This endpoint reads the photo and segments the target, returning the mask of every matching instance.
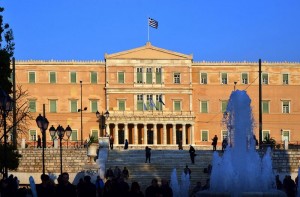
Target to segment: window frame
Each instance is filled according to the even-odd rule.
[[[77,82],[77,72],[75,71],[70,71],[70,83],[72,84],[76,84]],[[74,79],[75,76],[75,81],[73,81]],[[73,75],[74,75],[74,76],[73,77]]]
[[[123,71],[117,71],[117,76],[118,84],[125,84],[125,72]],[[123,78],[123,80],[121,79]],[[122,78],[121,77],[122,75]]]
[[[33,113],[37,112],[37,108],[36,99],[28,99],[28,110]],[[34,104],[34,110],[32,110],[31,105]]]
[[[176,84],[181,84],[181,73],[179,72],[174,72],[173,75],[173,83]]]
[[[35,84],[36,82],[36,72],[34,71],[28,71],[28,83],[31,84]],[[35,77],[33,79],[30,77]]]
[[[206,100],[201,100],[200,103],[200,113],[204,113],[207,114],[209,110],[209,108],[208,101]],[[206,105],[206,111],[202,109],[205,109],[203,108],[205,103]]]
[[[57,82],[57,75],[56,71],[49,71],[49,83],[52,84],[56,84]],[[54,81],[51,80],[53,79]],[[52,76],[53,74],[54,76]],[[54,79],[52,78],[54,77]]]
[[[49,99],[49,113],[57,113],[57,99]],[[52,107],[53,103],[51,102],[55,101],[55,109],[56,110],[52,111]]]
[[[155,71],[155,78],[156,76],[155,80],[156,84],[162,84],[162,67],[159,67],[155,68],[156,73]]]
[[[241,75],[241,83],[245,85],[249,84],[249,74],[245,72],[242,72]],[[246,77],[247,78],[244,77],[245,75]]]
[[[95,113],[98,111],[98,100],[96,99],[90,99],[90,112]],[[94,109],[94,105],[96,105],[96,109]]]
[[[285,85],[289,85],[289,78],[290,78],[288,73],[283,73],[282,76],[282,84]],[[288,79],[285,79],[285,75],[286,77]]]
[[[77,113],[78,111],[78,100],[76,99],[71,99],[69,100],[70,104],[70,108],[69,112],[72,113]],[[73,109],[72,102],[76,102],[76,111],[74,110],[73,112],[72,109]]]
[[[282,113],[285,114],[290,114],[291,110],[291,104],[290,100],[284,100],[280,101],[282,102]],[[284,104],[289,104],[287,106]]]
[[[208,142],[209,138],[209,131],[207,130],[201,130],[201,142]],[[206,134],[207,139],[205,141],[204,136],[205,132]]]
[[[137,67],[136,70],[136,83],[138,84],[142,84],[143,82],[143,68],[141,67]]]
[[[261,83],[264,85],[268,85],[269,83],[269,74],[267,73],[262,73],[261,78],[262,76]]]
[[[118,103],[117,101],[118,107],[118,111],[126,111],[126,100],[124,99],[118,99]],[[119,107],[122,107],[120,105],[123,101],[124,103],[124,109],[123,110]]]
[[[208,84],[208,74],[205,72],[200,72],[200,84]],[[206,77],[203,76],[204,74],[205,76]]]
[[[182,110],[182,101],[180,100],[173,100],[173,111],[176,112],[181,112]],[[176,103],[178,103],[180,108],[179,111],[176,107]]]
[[[93,84],[97,84],[98,82],[98,72],[94,71],[90,71],[90,83]]]
[[[267,114],[271,113],[270,112],[270,101],[268,100],[263,100],[262,103],[262,113]],[[268,111],[267,112],[263,109],[265,109],[265,104],[267,104]]]
[[[226,85],[228,84],[228,73],[226,72],[222,72],[220,73],[221,77],[220,75],[221,80],[221,84]],[[224,79],[223,76],[226,75],[226,76]]]

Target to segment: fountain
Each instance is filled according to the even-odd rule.
[[[245,91],[236,90],[231,93],[226,112],[224,114],[223,120],[227,127],[228,131],[228,145],[222,157],[219,156],[218,152],[214,152],[212,166],[212,170],[210,180],[210,187],[209,191],[198,192],[197,196],[247,196],[286,196],[283,192],[276,190],[275,177],[272,170],[271,149],[267,150],[263,158],[260,157],[255,148],[256,144],[253,132],[253,124],[254,124],[251,107],[250,108],[251,100]]]
[[[177,179],[177,173],[176,168],[174,168],[171,174],[171,179],[170,186],[172,189],[173,193],[173,197],[187,197],[189,196],[190,182],[190,178],[189,174],[184,174],[186,173],[182,172],[180,185]]]

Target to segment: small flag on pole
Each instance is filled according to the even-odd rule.
[[[147,104],[143,103],[143,108],[144,110],[148,110],[146,105]]]
[[[162,100],[162,95],[159,95],[159,102],[163,104],[164,106],[165,104]]]
[[[150,99],[150,104],[149,104],[152,109],[154,108],[157,109],[151,97]]]
[[[158,21],[155,20],[151,18],[148,18],[148,23],[150,27],[157,29],[158,27]]]

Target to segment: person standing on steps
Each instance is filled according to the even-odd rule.
[[[41,139],[40,135],[38,135],[37,146],[37,148],[42,148],[41,143]]]
[[[151,162],[151,148],[150,148],[147,146],[146,145],[145,151],[146,159],[145,163],[147,163],[148,159],[150,164]]]
[[[128,150],[128,140],[126,138],[124,146],[125,151],[127,148]]]
[[[113,150],[113,147],[114,139],[113,135],[110,135],[109,139],[110,145],[110,149]]]
[[[194,147],[191,145],[190,146],[189,152],[190,156],[190,158],[193,165],[195,162],[194,157],[195,159],[195,155],[196,156]]]
[[[213,150],[214,151],[216,151],[216,149],[218,138],[216,134],[212,140]]]

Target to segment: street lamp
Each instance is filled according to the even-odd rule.
[[[65,132],[69,140],[70,135],[71,137],[72,130],[70,126],[68,125],[66,129],[65,129],[60,125],[55,129],[52,124],[52,127],[49,129],[51,137],[54,138],[56,133],[60,140],[60,167],[61,175],[63,170],[62,165],[62,140],[64,136]]]
[[[81,134],[80,132],[81,136],[81,147],[83,144],[83,116],[82,111],[86,111],[87,110],[87,106],[86,108],[85,106],[83,110],[82,106],[82,81],[80,81],[80,88],[81,92],[80,96],[81,98],[81,102],[80,109],[78,109],[78,112],[81,112]]]
[[[107,110],[103,115],[103,110],[101,114],[100,115],[99,111],[96,112],[96,117],[97,117],[99,122],[100,136],[103,137],[103,130],[106,129],[106,124],[105,126],[106,118],[107,120],[109,116],[109,112]]]
[[[40,114],[39,115],[36,119],[37,126],[39,127],[42,132],[43,145],[41,146],[43,146],[42,151],[42,158],[43,170],[43,174],[45,174],[45,163],[44,154],[44,150],[46,146],[46,142],[45,138],[46,134],[45,133],[48,127],[49,123],[49,122],[46,117],[45,117]]]
[[[7,143],[6,126],[6,118],[9,112],[12,111],[13,101],[9,95],[7,95],[5,91],[1,89],[0,90],[0,110],[2,115],[3,121],[4,140],[4,146],[3,150],[4,154],[3,164],[4,168],[4,178],[7,178],[8,174],[7,163]]]

